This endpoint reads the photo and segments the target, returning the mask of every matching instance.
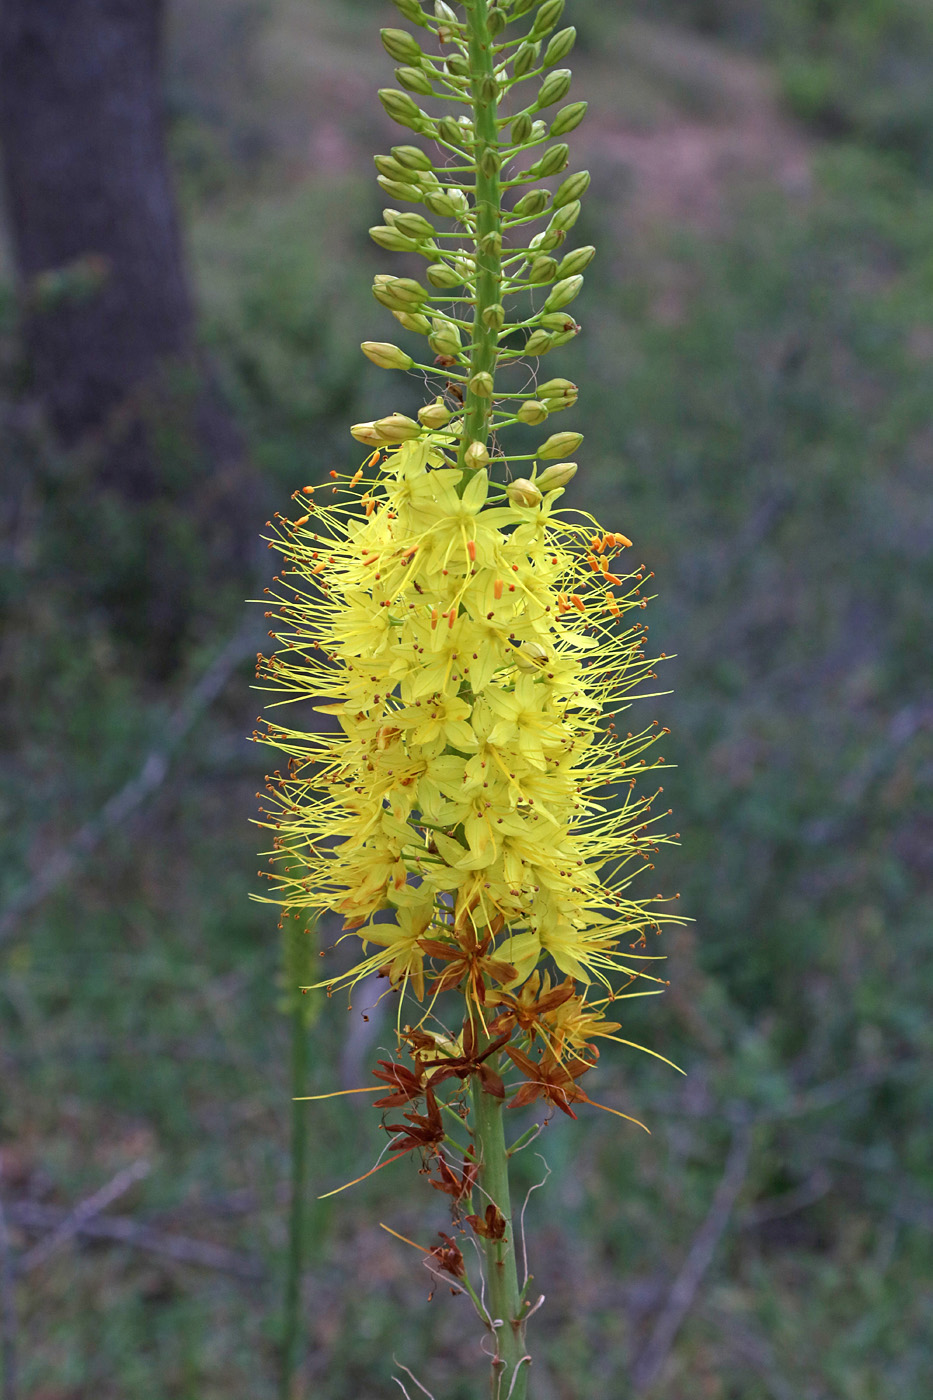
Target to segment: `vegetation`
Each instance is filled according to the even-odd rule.
[[[929,466],[933,341],[929,120],[890,71],[933,73],[924,6],[695,4],[604,20],[605,5],[580,3],[577,76],[591,103],[593,187],[575,236],[601,248],[575,309],[584,334],[547,365],[588,385],[588,436],[575,486],[627,535],[660,585],[650,632],[675,692],[658,704],[682,849],[657,861],[696,924],[665,936],[671,992],[625,1020],[690,1071],[682,1088],[665,1067],[604,1051],[598,1088],[638,1107],[653,1133],[633,1151],[603,1115],[548,1127],[541,1147],[565,1229],[532,1196],[527,1213],[549,1325],[538,1334],[534,1393],[543,1400],[626,1394],[670,1309],[670,1290],[733,1163],[737,1187],[713,1258],[663,1359],[656,1392],[674,1400],[778,1397],[922,1400],[930,1357],[930,1020],[930,725],[925,638],[931,593]],[[245,825],[264,764],[247,737],[258,709],[245,659],[129,820],[111,824],[83,866],[8,927],[0,999],[2,1192],[17,1249],[38,1238],[20,1223],[24,1205],[69,1206],[140,1158],[152,1169],[109,1213],[261,1261],[257,1279],[102,1240],[70,1245],[18,1281],[20,1389],[37,1400],[274,1396],[285,1258],[290,1024],[280,1013],[275,920],[247,899],[257,834]],[[357,460],[344,425],[370,415],[385,380],[359,368],[358,344],[374,323],[367,287],[381,264],[364,231],[380,217],[365,159],[380,145],[374,90],[388,67],[353,36],[382,6],[178,4],[171,81],[172,138],[207,343],[249,442],[271,512],[297,487]],[[33,419],[8,283],[2,296],[2,447],[10,473],[2,556],[4,807],[1,901],[11,901],[138,770],[269,574],[266,551],[221,570],[185,507],[184,472],[171,454],[161,522],[192,621],[171,675],[155,679],[147,657],[147,618],[167,576],[145,572],[145,525],[81,486],[85,465],[57,454]],[[380,1393],[393,1354],[444,1400],[468,1400],[478,1359],[460,1298],[422,1304],[431,1280],[378,1222],[411,1236],[436,1201],[399,1205],[396,1166],[308,1211],[307,1338],[298,1393],[341,1399]],[[716,92],[753,52],[764,108],[770,72],[803,128],[779,124],[807,148],[808,184],[787,190],[757,169],[711,189],[712,218],[660,213],[611,153],[627,91],[651,93],[650,130],[721,130],[732,118]],[[374,1111],[340,1099],[311,1106],[308,1121],[314,1197],[369,1167]],[[313,1025],[308,1094],[355,1082],[388,1037],[333,998]],[[850,117],[829,123],[787,75],[814,53],[817,33]],[[866,117],[896,91],[912,138],[883,138]],[[541,1161],[524,1154],[518,1192],[541,1179]]]

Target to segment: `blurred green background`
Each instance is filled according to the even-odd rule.
[[[600,1114],[550,1125],[540,1146],[552,1174],[527,1211],[533,1271],[548,1302],[532,1327],[536,1400],[612,1400],[635,1393],[639,1359],[712,1205],[739,1122],[752,1123],[747,1172],[652,1392],[665,1400],[926,1400],[933,1368],[930,875],[932,870],[930,624],[933,613],[933,11],[926,0],[576,0],[575,94],[591,102],[572,149],[594,178],[575,237],[599,248],[578,308],[584,334],[546,362],[583,389],[566,426],[586,431],[576,498],[630,537],[658,584],[649,622],[672,694],[649,704],[670,729],[667,790],[683,840],[656,872],[696,922],[665,937],[670,994],[630,1005],[624,1032],[682,1063],[688,1079],[618,1046],[603,1056],[598,1088],[603,1100],[647,1119],[651,1138]],[[2,557],[2,905],[10,911],[0,952],[0,1179],[16,1249],[36,1243],[26,1206],[64,1209],[140,1158],[153,1168],[110,1212],[155,1232],[235,1250],[230,1268],[185,1263],[136,1244],[81,1238],[17,1281],[22,1400],[263,1400],[274,1395],[286,1221],[289,1085],[275,912],[248,900],[257,864],[252,816],[264,758],[246,740],[259,705],[245,652],[263,645],[260,621],[242,642],[243,598],[258,596],[272,569],[261,546],[217,557],[186,494],[185,453],[166,447],[160,570],[146,560],[149,519],[87,478],[36,419],[9,258],[0,281],[0,433],[7,480]],[[395,332],[368,292],[372,274],[400,264],[366,237],[382,206],[369,158],[396,138],[374,95],[391,73],[376,31],[399,16],[378,0],[172,0],[166,62],[168,135],[203,343],[241,433],[251,474],[246,537],[298,487],[357,461],[347,424],[418,404],[417,386],[368,366],[357,344]],[[443,1202],[403,1163],[312,1209],[300,1395],[342,1400],[392,1395],[393,1356],[411,1367],[439,1400],[483,1394],[477,1329],[463,1299],[435,1298],[416,1255],[378,1228],[380,1220],[425,1244],[446,1224]],[[376,1154],[375,1113],[351,1098],[308,1107],[314,1196],[367,1169]],[[336,1000],[323,1006],[312,1033],[310,1093],[357,1082],[388,1037]],[[165,588],[182,588],[186,619],[167,656],[153,658],[147,620]],[[88,828],[154,752],[175,746],[129,815]],[[23,901],[81,830],[88,852],[45,898]],[[191,691],[225,646],[215,698]],[[518,1160],[522,1186],[544,1174],[531,1152]]]

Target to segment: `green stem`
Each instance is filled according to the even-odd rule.
[[[301,1345],[301,1284],[303,1271],[306,1230],[305,1208],[307,1163],[307,1105],[295,1100],[306,1091],[308,1063],[308,1025],[305,1010],[299,1005],[290,1011],[291,1031],[291,1077],[292,1089],[291,1154],[291,1193],[288,1250],[283,1312],[281,1400],[292,1400],[292,1388]]]
[[[500,1240],[484,1240],[488,1310],[494,1322],[502,1322],[495,1329],[495,1355],[492,1368],[491,1400],[526,1400],[528,1365],[525,1346],[524,1308],[518,1284],[515,1233],[510,1197],[508,1163],[503,1120],[503,1101],[484,1091],[478,1077],[474,1077],[472,1089],[474,1113],[474,1136],[479,1166],[478,1189],[474,1194],[478,1215],[482,1217],[490,1201],[496,1206],[506,1222],[504,1237]]]
[[[501,222],[497,115],[498,97],[494,69],[494,48],[487,24],[488,0],[473,0],[467,11],[476,168],[475,208],[476,212],[476,297],[472,337],[471,376],[483,372],[494,374],[497,348],[497,330],[485,324],[483,313],[498,302],[501,273]],[[460,464],[464,464],[466,449],[474,442],[486,444],[492,400],[475,394],[468,388],[465,404],[464,429],[460,446]]]

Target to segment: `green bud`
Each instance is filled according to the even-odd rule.
[[[526,478],[517,478],[506,485],[506,493],[512,505],[520,507],[533,507],[539,505],[542,499],[542,495],[536,483]]]
[[[383,190],[393,198],[408,202],[422,202],[422,193],[416,186],[389,179],[385,176],[380,174],[377,178],[377,182]]]
[[[550,435],[539,448],[536,455],[541,458],[558,458],[577,450],[583,440],[583,435],[577,432],[565,431]],[[380,426],[378,420],[376,426]]]
[[[510,136],[513,145],[522,145],[529,139],[532,128],[532,119],[528,113],[524,112],[517,116],[511,125]]]
[[[370,236],[377,245],[389,251],[413,251],[415,247],[415,241],[401,234],[393,227],[384,225],[382,226],[374,226],[369,229]]]
[[[540,44],[525,40],[517,50],[514,57],[513,69],[515,77],[521,77],[532,71],[537,65],[538,56],[540,49]]]
[[[576,462],[565,462],[548,467],[535,479],[535,483],[542,492],[549,492],[564,487],[573,477],[578,470]]]
[[[405,329],[418,334],[427,335],[431,329],[431,324],[427,317],[420,313],[412,313],[390,308],[394,317]]]
[[[528,270],[528,276],[530,281],[536,284],[541,284],[553,281],[557,272],[557,263],[555,259],[546,255],[541,255],[534,258]]]
[[[562,182],[554,196],[553,207],[559,209],[580,199],[589,186],[591,177],[588,171],[581,171],[572,175]]]
[[[428,281],[435,287],[441,289],[451,289],[462,284],[463,278],[452,268],[442,263],[435,263],[428,266],[425,274]]]
[[[550,221],[549,229],[555,229],[564,232],[569,231],[578,220],[581,209],[580,200],[575,200],[558,208]]]
[[[575,323],[571,322],[566,330],[561,332],[557,332],[553,334],[552,343],[553,347],[556,348],[568,342],[572,339],[579,333],[580,327]]]
[[[421,61],[422,51],[418,43],[407,31],[389,28],[380,30],[380,36],[384,47],[391,58],[400,63],[417,65]]]
[[[501,234],[496,230],[485,235],[479,240],[478,247],[480,252],[493,255],[498,257],[501,253],[502,249],[502,241]]]
[[[444,405],[440,397],[433,403],[422,407],[418,412],[418,418],[424,427],[434,430],[442,428],[450,421],[451,414]]]
[[[388,442],[400,442],[419,437],[421,430],[420,424],[405,415],[398,413],[394,413],[388,416],[375,421],[373,426],[383,437]]]
[[[571,26],[560,31],[552,37],[545,53],[544,66],[549,67],[559,62],[567,56],[573,48],[576,37],[576,29]]]
[[[402,66],[395,69],[396,78],[403,88],[422,96],[431,96],[435,93],[430,77],[422,69],[406,66]]]
[[[550,199],[549,191],[542,189],[537,189],[528,192],[518,200],[513,208],[512,213],[519,217],[526,217],[538,215],[547,207]]]
[[[405,181],[407,176],[407,171],[397,160],[390,156],[376,155],[373,160],[378,173],[390,179]]]
[[[373,287],[374,294],[380,293],[402,309],[415,308],[427,299],[428,293],[418,282],[410,278],[401,278],[379,273],[374,280]],[[388,301],[383,303],[389,305]]]
[[[430,346],[437,354],[445,356],[455,356],[459,354],[462,348],[462,344],[459,329],[455,324],[444,318],[435,318],[432,323],[432,331],[428,338]]]
[[[578,387],[572,382],[564,378],[554,378],[538,386],[537,393],[539,398],[547,403],[550,412],[556,412],[571,406],[578,400]]]
[[[503,10],[495,6],[487,12],[487,28],[490,36],[495,37],[506,27],[507,20]]]
[[[582,121],[587,109],[587,102],[580,101],[567,105],[558,112],[550,128],[550,136],[555,137],[567,134],[576,128]]]
[[[541,356],[547,353],[552,347],[552,337],[547,331],[540,329],[535,329],[529,337],[524,346],[524,353],[533,356]]]
[[[425,118],[411,97],[406,93],[388,88],[377,91],[379,98],[388,116],[399,124],[415,130],[419,130]]]
[[[494,384],[493,377],[490,373],[484,371],[471,376],[466,387],[477,397],[485,399],[492,397]]]
[[[546,330],[557,333],[563,333],[572,330],[576,327],[572,317],[568,312],[560,311],[542,314],[539,318],[539,325]]]
[[[546,0],[540,8],[532,26],[531,33],[536,37],[542,36],[555,26],[563,13],[564,5],[564,0]]]
[[[417,0],[393,0],[393,2],[404,18],[423,27],[427,27],[428,22]]]
[[[424,193],[422,201],[431,213],[438,217],[454,218],[458,211],[457,206],[447,194],[433,190]]]
[[[501,162],[498,153],[491,147],[487,146],[484,150],[479,162],[479,169],[486,176],[490,178],[499,172]]]
[[[571,69],[556,69],[544,78],[539,89],[535,105],[539,110],[563,99],[569,90],[572,79]]]
[[[492,75],[488,75],[482,79],[480,86],[479,95],[482,103],[487,104],[495,103],[498,99],[499,95],[499,86],[497,80]]]
[[[475,440],[468,447],[465,454],[465,462],[467,467],[474,470],[484,468],[489,462],[489,453],[485,445]]]
[[[429,171],[433,169],[432,161],[428,155],[418,147],[411,145],[392,146],[392,155],[399,164],[407,170],[422,171]]]
[[[449,116],[441,119],[437,124],[438,135],[449,144],[463,145],[466,133],[461,125]]]
[[[457,18],[455,12],[442,0],[435,0],[434,12],[437,19],[443,23],[451,24],[449,23],[457,24]]]
[[[468,78],[470,75],[470,68],[468,60],[461,54],[457,53],[453,53],[446,60],[445,64],[448,74],[460,78]]]
[[[534,178],[546,178],[559,172],[565,168],[568,162],[569,154],[569,147],[563,142],[549,149],[531,168],[528,173]]]
[[[405,235],[419,242],[434,238],[435,230],[431,224],[419,214],[412,212],[403,212],[396,218],[395,228]]]
[[[350,432],[352,437],[368,447],[380,447],[386,445],[387,440],[379,431],[373,422],[362,422],[350,426]]]
[[[591,245],[584,245],[567,254],[561,261],[558,274],[561,277],[572,276],[584,270],[591,262],[595,254],[595,247]]]
[[[554,286],[545,303],[544,312],[551,312],[556,311],[571,303],[579,293],[583,284],[583,278],[580,274],[561,280]]]
[[[362,351],[373,363],[382,368],[406,370],[410,369],[413,363],[413,358],[393,343],[366,341],[361,344]]]
[[[537,426],[544,422],[548,416],[549,410],[546,404],[538,400],[528,400],[521,404],[516,415],[521,422],[531,426]]]
[[[513,0],[512,11],[512,20],[519,18],[533,8],[537,0]]]
[[[482,317],[483,323],[491,329],[500,330],[504,324],[506,316],[505,309],[500,303],[495,303],[488,306],[483,310]]]
[[[564,240],[564,235],[561,231],[548,229],[536,234],[530,241],[530,248],[539,251],[547,251],[558,246]]]

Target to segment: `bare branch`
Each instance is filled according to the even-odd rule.
[[[701,1284],[712,1262],[718,1245],[728,1225],[734,1206],[747,1174],[751,1148],[751,1129],[746,1121],[736,1125],[725,1168],[708,1213],[695,1236],[683,1265],[656,1320],[648,1343],[633,1364],[631,1378],[635,1393],[649,1391],[658,1379],[678,1333],[693,1304]]]
[[[43,861],[41,872],[14,895],[0,914],[0,945],[14,937],[22,919],[75,874],[111,830],[123,824],[162,784],[168,773],[172,756],[202,713],[220,695],[235,667],[255,651],[256,627],[251,623],[235,632],[169,719],[160,744],[150,752],[138,773],[107,801],[97,814],[77,830],[70,840]]]
[[[111,1181],[80,1203],[64,1217],[56,1227],[37,1245],[19,1258],[17,1272],[25,1274],[45,1263],[50,1257],[82,1231],[84,1226],[149,1173],[151,1164],[144,1160],[139,1160],[115,1175]]]

